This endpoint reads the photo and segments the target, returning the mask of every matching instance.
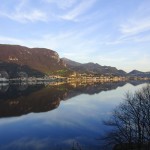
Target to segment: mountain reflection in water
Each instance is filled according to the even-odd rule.
[[[48,85],[35,85],[21,84],[17,85],[1,84],[0,87],[0,117],[8,117],[19,116],[33,112],[35,113],[42,112],[46,112],[55,109],[60,105],[60,101],[69,99],[75,96],[82,94],[88,94],[90,95],[102,92],[102,91],[106,91],[110,90],[115,89],[118,87],[124,86],[127,82],[117,82],[113,83],[109,82],[110,83],[94,83],[96,84],[88,83],[83,83],[85,84],[78,83],[68,84],[66,83],[62,84],[56,83],[58,84]],[[131,84],[136,85],[141,84],[142,81],[131,82]]]

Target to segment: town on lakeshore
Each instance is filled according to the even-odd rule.
[[[38,83],[38,84],[46,82],[65,82],[69,83],[74,82],[91,82],[95,83],[102,82],[114,82],[121,81],[138,80],[150,80],[150,78],[146,77],[139,77],[123,76],[103,75],[99,75],[87,74],[85,73],[81,74],[74,72],[72,74],[67,77],[62,76],[58,75],[52,75],[41,77],[28,77],[22,76],[15,78],[11,78],[3,77],[0,73],[0,83],[19,83],[21,82],[26,83],[30,83],[34,84]]]

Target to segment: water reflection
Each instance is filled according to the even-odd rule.
[[[101,141],[95,140],[99,137],[108,129],[103,125],[102,120],[105,119],[111,115],[111,110],[122,101],[123,95],[127,90],[134,91],[145,85],[140,82],[132,83],[132,85],[128,83],[122,82],[116,82],[118,83],[91,84],[93,83],[83,84],[79,83],[69,84],[64,84],[54,83],[50,85],[0,85],[1,89],[5,89],[4,86],[8,90],[0,90],[0,95],[0,150],[10,150],[27,150],[25,149],[34,150],[38,149],[43,150],[50,150],[48,149],[57,150],[71,150],[74,143],[79,143],[83,150],[100,150]]]
[[[89,83],[74,83],[70,84],[64,83],[52,83],[48,85],[44,86],[45,85],[37,85],[19,84],[15,85],[3,84],[0,85],[0,117],[7,117],[18,116],[34,112],[38,113],[39,112],[44,112],[52,110],[56,108],[60,105],[60,101],[62,100],[66,100],[81,94],[87,94],[91,95],[99,93],[103,91],[106,91],[114,89],[124,86],[127,83],[125,82],[110,83],[99,83],[95,84]],[[141,83],[140,81],[138,82],[130,82],[134,85],[137,85]]]

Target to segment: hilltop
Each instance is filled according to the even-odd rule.
[[[18,45],[8,45],[0,44],[0,72],[5,71],[12,75],[10,76],[16,76],[14,75],[20,72],[26,72],[28,75],[33,76],[42,76],[45,74],[49,74],[58,70],[61,70],[66,69],[65,65],[61,59],[59,57],[58,53],[52,50],[44,48],[30,48]]]
[[[111,75],[109,74],[114,75],[125,76],[127,73],[126,72],[122,70],[118,70],[117,68],[109,66],[102,66],[97,63],[90,62],[88,63],[84,63],[84,64],[76,62],[66,58],[62,58],[62,59],[68,68],[75,71],[82,73],[100,74],[107,75]]]
[[[84,74],[84,73],[88,74],[97,75],[103,75],[107,76],[111,75],[116,76],[121,76],[126,77],[124,76],[137,77],[150,77],[150,72],[143,72],[136,70],[131,71],[130,73],[126,73],[126,72],[122,70],[118,70],[117,68],[110,66],[101,66],[100,64],[91,62],[87,63],[81,63],[71,60],[67,58],[60,58],[57,52],[53,50],[45,48],[29,48],[24,46],[16,45],[0,44],[0,77],[5,77],[14,78],[20,76],[39,77],[43,77],[46,75],[54,75],[67,76],[75,72],[79,74]]]

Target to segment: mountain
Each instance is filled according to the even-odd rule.
[[[143,72],[136,70],[134,70],[130,72],[127,74],[130,76],[145,77],[150,77],[150,72]]]
[[[82,65],[82,64],[75,61],[71,60],[67,58],[62,58],[62,59],[68,68],[69,67],[74,66],[78,66]]]
[[[93,62],[88,63],[84,63],[84,64],[73,61],[66,58],[62,58],[62,59],[68,68],[74,71],[76,71],[82,73],[88,73],[97,74],[101,74],[108,75],[106,74],[118,75],[125,76],[126,74],[126,72],[122,70],[119,70],[114,67],[106,66],[102,66],[96,63],[91,63]]]
[[[12,73],[12,74],[21,71],[26,71],[26,73],[34,75],[40,74],[40,75],[44,74],[48,74],[52,72],[54,72],[58,70],[66,69],[65,65],[61,59],[59,57],[58,53],[52,50],[44,48],[30,48],[22,46],[16,45],[10,45],[0,44],[0,71],[6,71],[6,70]],[[10,68],[14,68],[14,72],[12,69]]]
[[[65,58],[60,59],[58,53],[50,49],[42,48],[29,48],[24,46],[0,44],[0,77],[13,78],[25,76],[29,76],[42,77],[46,75],[57,74],[63,76],[67,76],[73,72],[74,71],[80,73],[94,74],[111,75],[127,76],[150,77],[150,72],[142,72],[135,70],[134,70],[127,74],[126,72],[122,70],[118,70],[117,68],[109,66],[102,66],[96,63],[88,62],[90,63],[81,63]]]

